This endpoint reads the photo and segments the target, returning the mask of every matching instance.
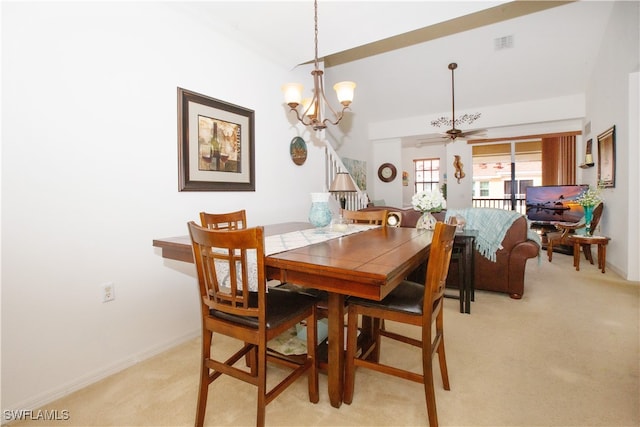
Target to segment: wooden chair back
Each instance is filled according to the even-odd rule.
[[[264,234],[263,227],[256,227],[248,229],[226,231],[222,229],[212,230],[197,226],[194,222],[190,222],[189,227],[203,306],[204,314],[208,315],[210,308],[231,315],[252,317],[264,319],[264,294],[266,290],[266,282],[264,274]],[[256,277],[258,293],[258,306],[250,306],[250,277]],[[257,265],[248,265],[248,252],[253,252]],[[249,270],[257,267],[256,271]],[[210,231],[220,231],[214,233]]]
[[[235,230],[247,228],[246,213],[245,209],[233,212],[225,213],[214,213],[200,212],[201,227],[219,230]]]
[[[423,303],[423,313],[424,319],[423,328],[427,328],[431,330],[430,324],[438,317],[442,318],[442,310],[447,277],[452,253],[455,236],[456,226],[452,224],[446,224],[438,221],[435,228],[428,260],[425,284],[425,293]]]
[[[603,202],[601,202],[597,205],[596,205],[593,211],[589,234],[592,235],[597,228],[599,224],[603,211],[604,206]]]
[[[379,225],[386,227],[387,223],[387,210],[364,211],[342,210],[342,218],[348,221],[355,223]]]
[[[562,224],[560,223],[555,225],[557,232],[550,232],[546,234],[547,246],[547,255],[550,262],[552,261],[553,253],[553,247],[560,245],[570,245],[569,238],[575,231],[586,227],[584,219],[576,223]],[[604,203],[600,202],[594,209],[590,226],[589,235],[593,235],[598,226],[603,213]],[[590,262],[593,262],[590,249],[590,245],[582,245],[585,256]]]

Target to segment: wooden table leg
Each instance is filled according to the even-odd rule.
[[[573,264],[576,269],[576,271],[579,271],[580,255],[580,243],[576,242],[575,241],[573,250],[574,260]]]
[[[344,380],[344,295],[329,292],[328,297],[328,367],[327,371],[328,375],[328,389],[331,406],[338,408],[341,406],[343,398]]]
[[[465,297],[465,313],[470,314],[471,300],[472,300],[471,296],[474,291],[473,278],[473,268],[474,264],[473,259],[473,240],[467,239],[464,246],[462,259],[458,262],[464,262],[464,275]]]
[[[605,273],[606,255],[606,244],[598,244],[598,266],[601,270],[602,273]]]

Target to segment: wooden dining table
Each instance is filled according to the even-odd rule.
[[[266,275],[268,279],[326,291],[328,295],[328,392],[332,406],[340,407],[342,403],[344,374],[344,331],[345,297],[351,295],[380,301],[427,259],[433,234],[431,231],[400,227],[381,227],[265,256]],[[153,246],[161,248],[163,257],[193,263],[189,236],[153,240]],[[296,222],[265,226],[265,235],[281,234],[291,231],[312,228],[311,224]]]

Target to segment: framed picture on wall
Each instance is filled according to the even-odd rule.
[[[187,90],[178,87],[178,127],[179,191],[255,191],[254,111]]]
[[[598,148],[598,181],[603,188],[611,188],[615,187],[615,125],[597,136]]]

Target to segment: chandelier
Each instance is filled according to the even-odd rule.
[[[343,107],[339,113],[334,110],[329,103],[324,92],[323,77],[323,71],[319,69],[318,52],[318,25],[317,0],[314,0],[315,50],[314,65],[314,69],[311,73],[314,81],[313,92],[313,97],[302,99],[303,84],[294,83],[288,83],[282,86],[286,103],[290,106],[290,111],[294,111],[298,120],[306,126],[311,126],[315,131],[327,128],[327,122],[333,125],[337,125],[343,117],[344,112],[348,109],[353,99],[356,83],[348,81],[340,82],[334,85],[334,89],[337,94],[338,100]],[[323,118],[323,113],[326,108],[333,116],[333,119]],[[297,108],[301,105],[301,109]]]

